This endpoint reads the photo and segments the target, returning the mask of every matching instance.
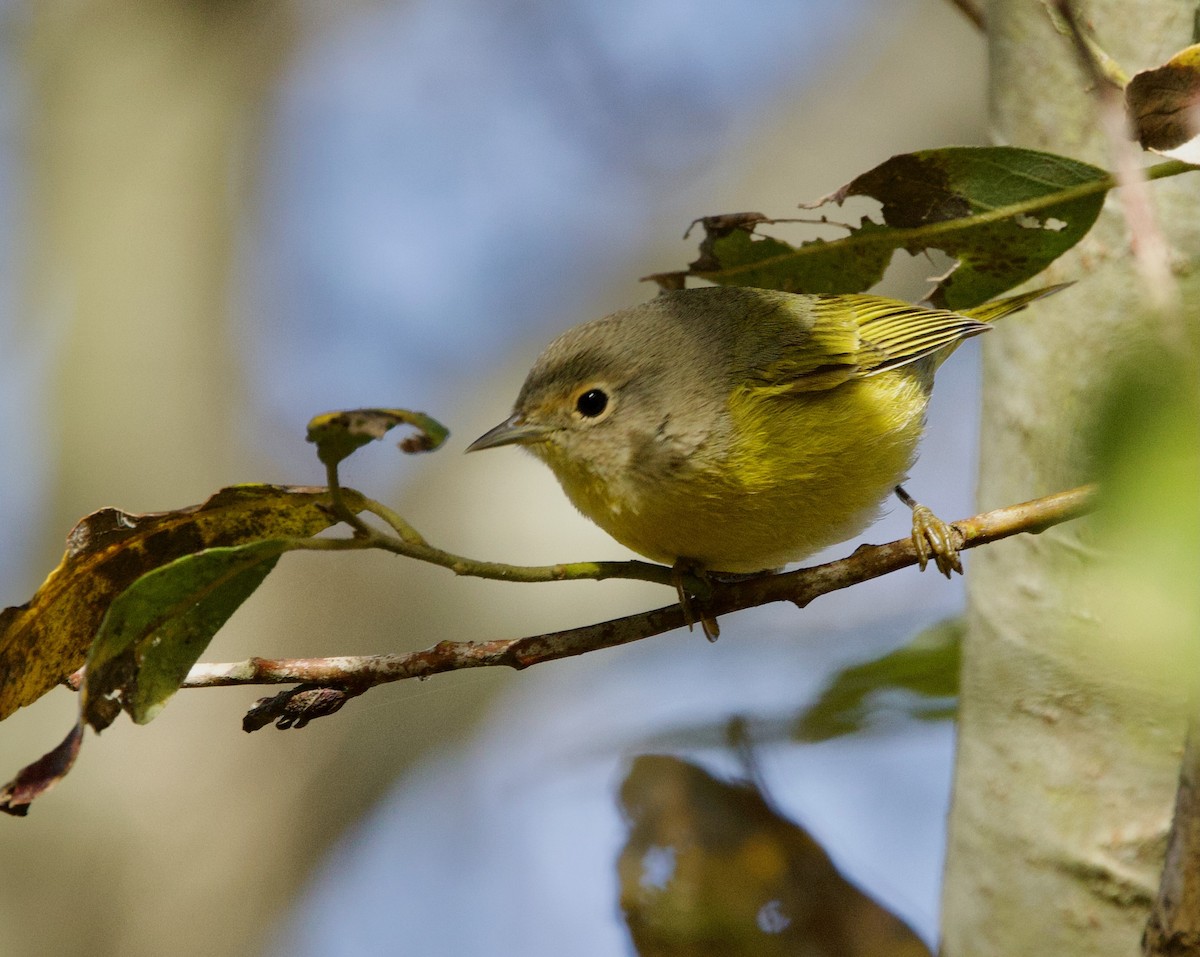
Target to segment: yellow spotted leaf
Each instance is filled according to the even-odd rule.
[[[82,519],[70,533],[62,561],[27,603],[0,611],[0,720],[52,689],[83,665],[101,621],[112,602],[141,576],[180,557],[211,548],[234,546],[262,539],[311,536],[336,523],[327,489],[250,484],[227,487],[199,505],[161,513],[132,514],[113,508],[102,509]],[[357,512],[362,509],[362,497],[347,489],[342,496],[348,507]]]

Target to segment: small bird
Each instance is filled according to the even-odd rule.
[[[957,312],[919,307],[897,300],[865,294],[805,295],[742,287],[710,287],[666,292],[642,304],[572,328],[548,345],[529,372],[510,417],[469,445],[468,452],[519,443],[550,466],[574,506],[619,542],[653,561],[700,573],[739,574],[773,570],[854,536],[874,520],[893,489],[914,509],[914,538],[923,557],[931,552],[946,575],[958,562],[943,525],[899,488],[915,458],[936,370],[962,340],[989,331],[991,322],[1063,287],[1053,286]]]

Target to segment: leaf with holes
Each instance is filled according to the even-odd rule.
[[[318,457],[327,466],[335,465],[369,442],[380,439],[395,426],[406,424],[416,429],[416,435],[404,439],[399,445],[402,451],[409,453],[432,451],[441,445],[450,433],[442,424],[424,413],[400,409],[367,408],[326,413],[315,417],[308,423],[307,440],[317,445]]]
[[[756,213],[700,219],[706,231],[698,259],[685,271],[648,277],[667,287],[677,287],[689,276],[725,285],[745,285],[808,293],[848,293],[865,291],[879,281],[896,250],[916,254],[936,249],[957,260],[957,267],[938,281],[930,296],[935,305],[955,309],[971,308],[1036,275],[1085,236],[1098,217],[1105,195],[1115,183],[1103,169],[1053,154],[1009,147],[961,147],[923,151],[895,156],[805,209],[844,201],[855,196],[877,199],[882,205],[882,223],[865,216],[844,238],[791,245],[760,230],[776,222]]]

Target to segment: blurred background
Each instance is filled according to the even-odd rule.
[[[420,408],[450,426],[451,442],[431,457],[402,458],[389,441],[360,452],[342,472],[345,482],[396,506],[436,545],[518,564],[629,556],[571,510],[546,469],[513,449],[463,458],[464,445],[505,416],[527,367],[552,333],[654,294],[639,277],[695,258],[681,233],[697,215],[747,210],[783,217],[899,151],[984,141],[984,46],[980,34],[945,0],[766,0],[736,9],[707,0],[420,0],[329,5],[271,0],[10,0],[0,6],[0,605],[24,602],[59,559],[65,534],[80,516],[110,504],[136,513],[183,506],[240,480],[320,485],[324,474],[302,435],[317,412],[366,405]],[[470,672],[376,690],[303,731],[242,733],[239,721],[255,689],[185,691],[147,728],[121,721],[85,746],[75,771],[24,820],[0,820],[0,954],[632,954],[618,863],[636,815],[618,791],[638,754],[676,754],[721,777],[753,775],[777,813],[810,829],[842,872],[933,942],[953,740],[950,725],[910,721],[885,709],[866,733],[815,745],[796,741],[794,719],[839,670],[891,650],[962,607],[961,585],[911,571],[796,608],[762,608],[724,619],[718,644],[684,632],[518,674]],[[599,620],[671,601],[662,589],[609,582],[524,586],[465,580],[383,555],[292,555],[218,637],[205,659],[400,652],[447,640],[510,637]],[[943,370],[912,492],[949,519],[972,512],[976,370],[970,346]],[[62,689],[0,726],[0,779],[52,748],[74,719],[75,699]],[[902,262],[884,292],[919,299],[932,265]],[[896,508],[864,537],[877,542],[908,534],[907,511]],[[766,940],[786,921],[766,898],[757,925]]]

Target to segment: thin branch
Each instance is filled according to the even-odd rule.
[[[442,642],[426,650],[396,655],[268,660],[258,657],[235,663],[197,664],[181,686],[187,688],[242,685],[303,683],[314,686],[360,691],[383,683],[475,667],[505,666],[520,670],[539,663],[616,646],[678,629],[688,623],[685,608],[676,604],[601,623],[529,637],[483,641]],[[883,545],[859,547],[852,555],[828,564],[728,583],[713,582],[710,598],[696,605],[708,617],[777,601],[790,601],[801,608],[822,595],[917,564],[920,559],[911,537]],[[1089,512],[1095,507],[1096,488],[1084,486],[1028,502],[988,512],[952,524],[957,548],[968,549],[1024,532],[1036,533]]]
[[[1089,78],[1095,96],[1100,124],[1113,160],[1113,172],[1121,190],[1120,197],[1128,229],[1134,263],[1141,278],[1146,300],[1164,315],[1179,316],[1182,300],[1171,262],[1171,248],[1158,223],[1145,174],[1127,114],[1123,92],[1129,77],[1085,32],[1077,16],[1073,0],[1055,0],[1053,14],[1061,23],[1060,27],[1071,39],[1082,67]]]
[[[377,549],[444,567],[458,575],[511,582],[540,583],[556,581],[621,579],[643,581],[675,587],[674,571],[669,567],[638,560],[564,563],[540,566],[525,566],[479,560],[451,553],[427,544],[393,538],[363,523],[362,530],[352,538],[299,538],[291,541],[291,549],[297,551],[349,551]],[[686,575],[685,583],[690,591],[704,592],[706,585]]]
[[[1129,76],[1122,66],[1082,29],[1071,0],[1042,0],[1053,26],[1062,35],[1071,39],[1076,48],[1093,83],[1103,83],[1121,90],[1129,81]]]
[[[956,7],[959,11],[983,33],[987,32],[986,16],[981,6],[972,0],[950,0],[951,4]]]

